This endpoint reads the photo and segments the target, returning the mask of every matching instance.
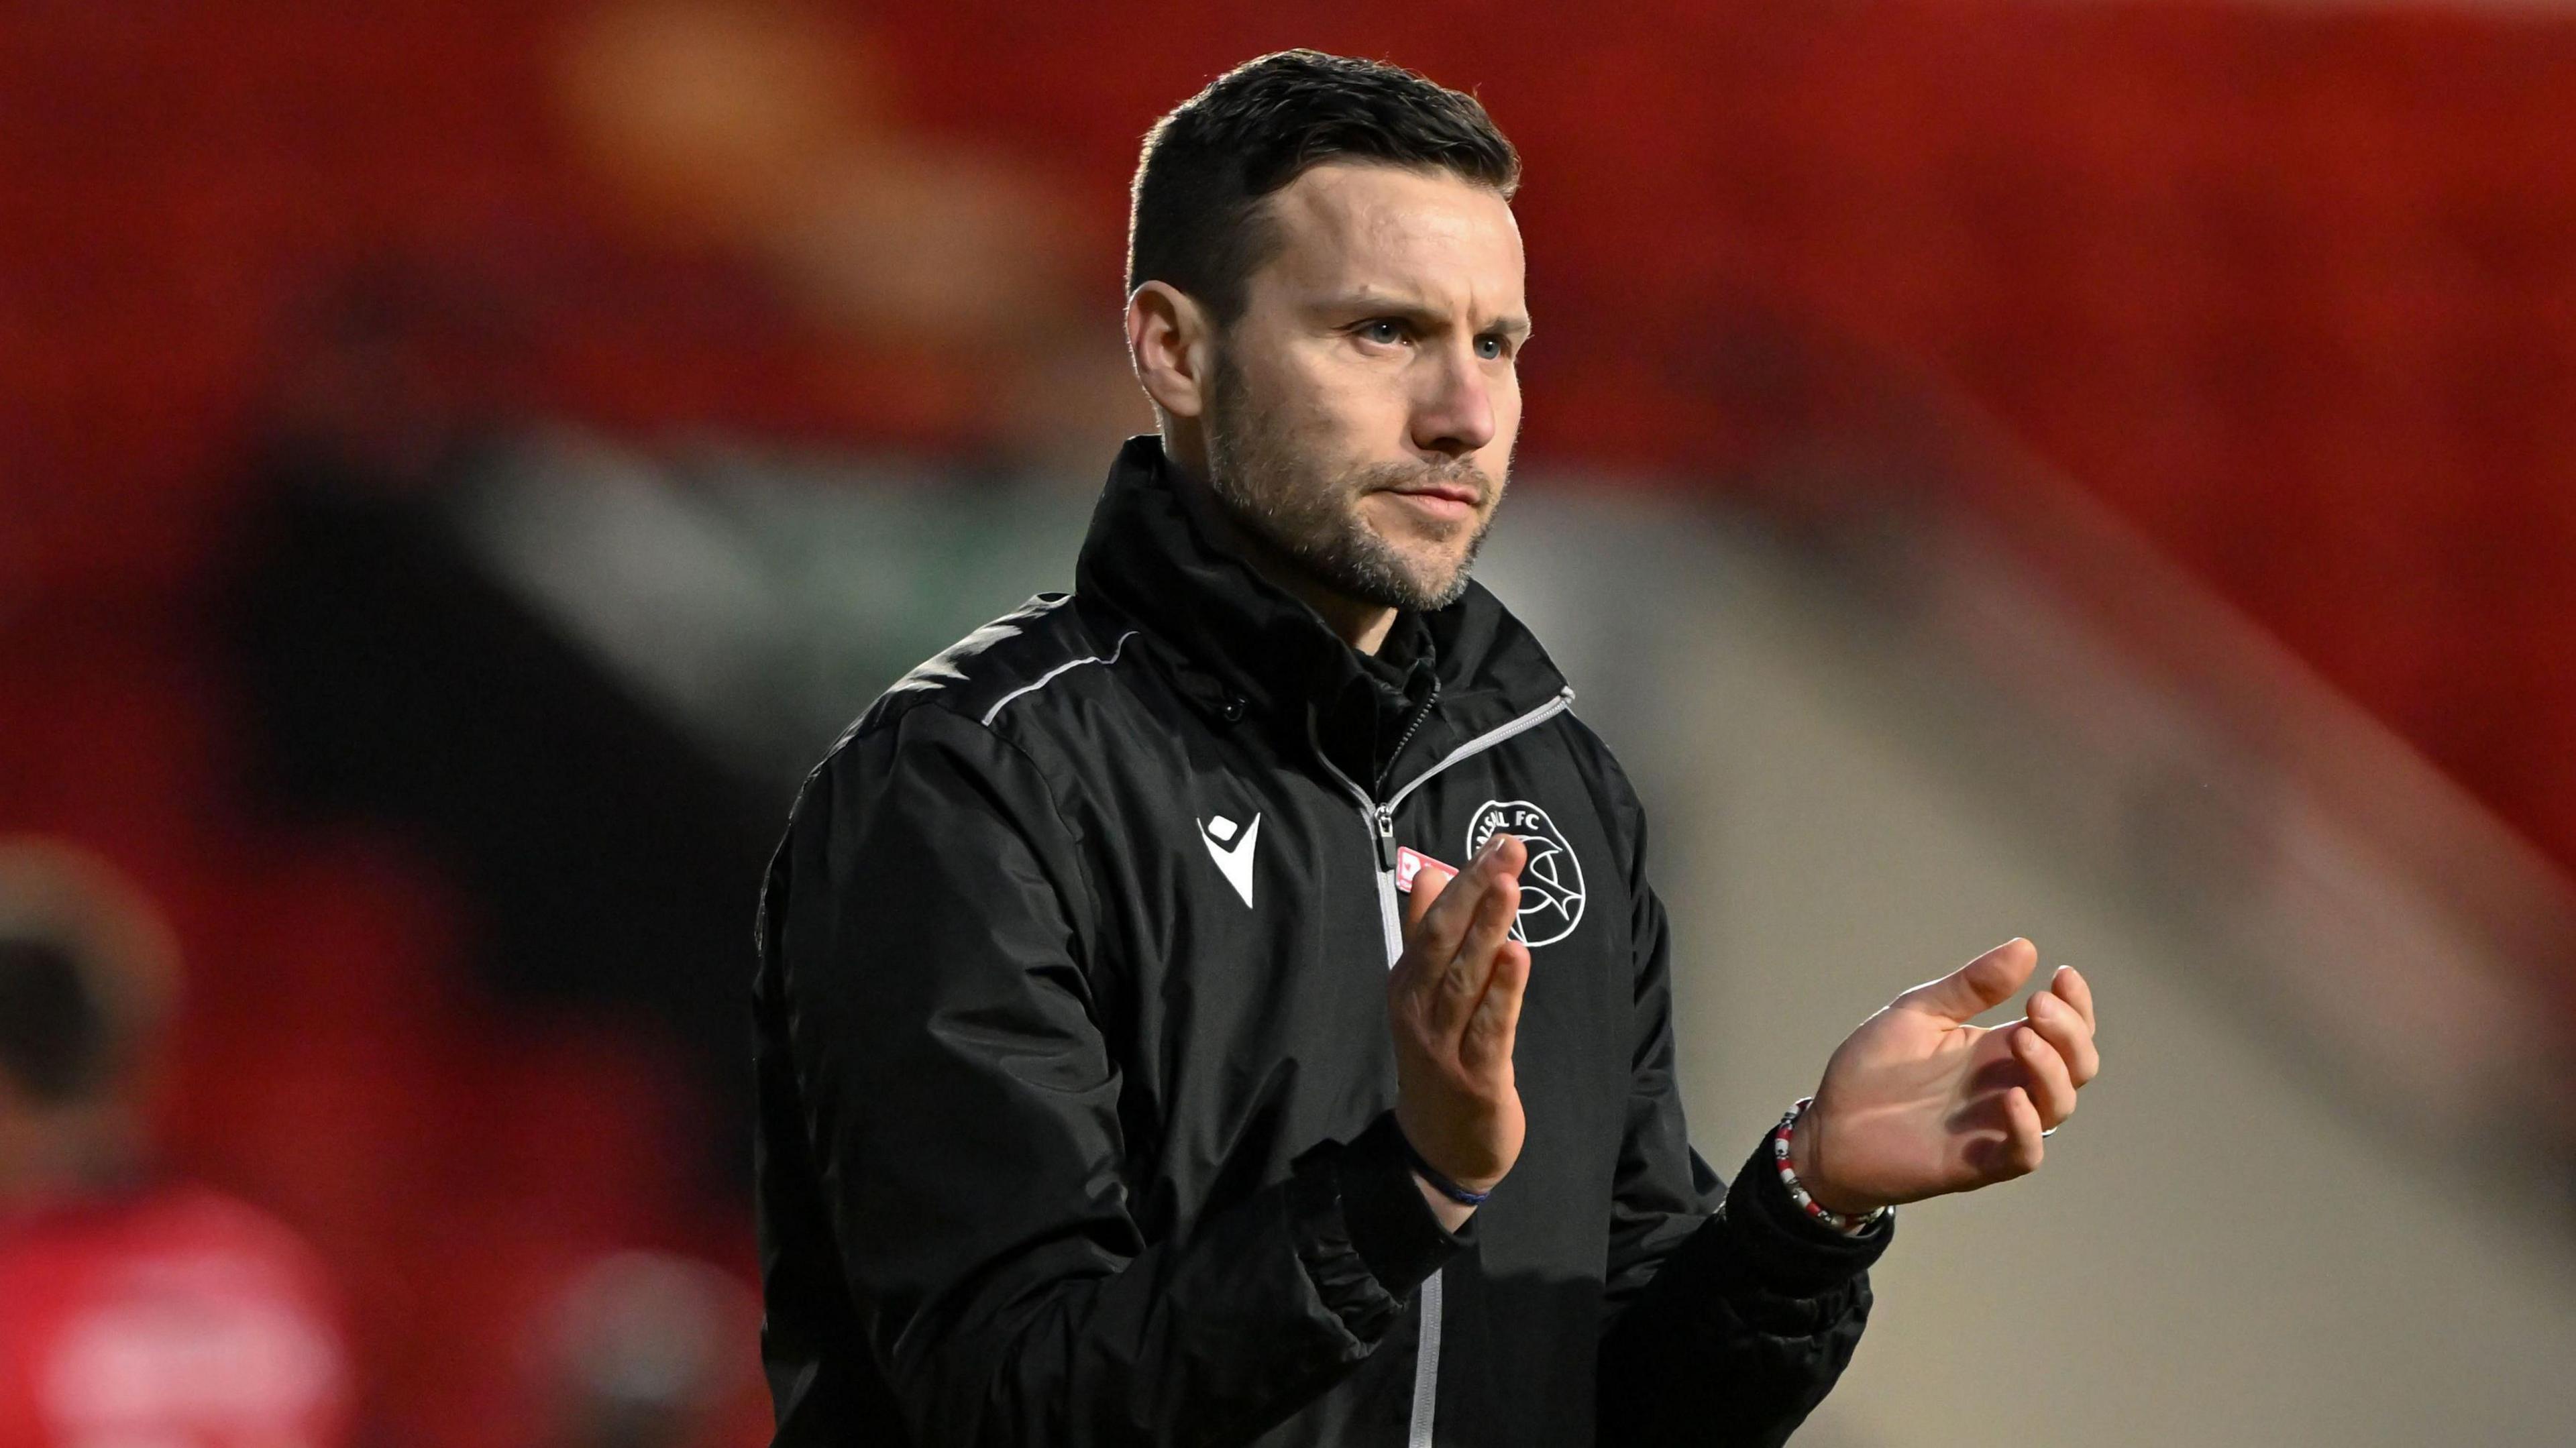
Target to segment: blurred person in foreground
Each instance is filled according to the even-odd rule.
[[[1163,119],[1148,137],[1133,192],[1127,342],[1161,432],[1130,441],[1110,472],[1069,596],[1041,596],[916,670],[875,703],[805,784],[766,886],[761,917],[759,1178],[770,1375],[783,1445],[1780,1443],[1834,1384],[1860,1336],[1893,1205],[2025,1175],[2098,1066],[2089,989],[2064,968],[2003,1028],[1967,1024],[2015,994],[2037,962],[2019,939],[1904,994],[1856,1030],[1727,1186],[1689,1148],[1675,1081],[1667,918],[1649,883],[1642,807],[1540,645],[1468,573],[1503,491],[1520,412],[1515,359],[1531,333],[1512,197],[1519,159],[1474,99],[1384,65],[1292,51],[1245,64]]]
[[[244,1203],[157,1169],[140,1115],[160,1029],[172,1006],[176,961],[165,929],[136,891],[98,862],[46,843],[0,841],[0,1448],[336,1448],[350,1439],[351,1392],[337,1303],[315,1258],[287,1229]]]

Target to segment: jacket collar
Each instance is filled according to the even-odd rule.
[[[1168,648],[1186,695],[1230,718],[1248,710],[1304,719],[1311,710],[1331,712],[1356,688],[1378,697],[1381,708],[1401,711],[1416,690],[1395,683],[1401,675],[1428,672],[1439,680],[1437,713],[1454,729],[1473,734],[1547,703],[1566,683],[1535,638],[1479,583],[1449,608],[1398,618],[1396,644],[1375,661],[1344,644],[1313,609],[1256,573],[1224,544],[1206,491],[1177,478],[1157,435],[1131,437],[1113,465],[1076,565],[1076,592],[1086,600],[1107,604]],[[1410,651],[1410,669],[1384,667]]]

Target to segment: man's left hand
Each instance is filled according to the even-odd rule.
[[[2073,967],[2059,967],[2044,990],[2032,993],[2023,1018],[1993,1029],[1969,1025],[1970,1019],[2007,1001],[2031,975],[2039,957],[2031,942],[2016,937],[1951,974],[1908,990],[1858,1028],[1832,1055],[1814,1099],[1791,1138],[1791,1167],[1817,1204],[1847,1214],[1981,1187],[2036,1171],[2045,1153],[2041,1138],[2075,1111],[2077,1092],[2099,1072],[2094,1006],[2089,986]]]

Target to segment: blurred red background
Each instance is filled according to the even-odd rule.
[[[0,826],[78,838],[133,871],[172,911],[193,973],[167,1122],[179,1158],[287,1215],[346,1278],[388,1436],[446,1448],[517,1441],[502,1332],[548,1272],[597,1246],[660,1245],[748,1265],[746,1216],[667,1169],[698,1127],[646,1038],[492,1007],[453,979],[470,913],[400,840],[274,819],[241,791],[235,702],[208,660],[204,606],[266,437],[321,429],[400,476],[440,438],[493,417],[554,416],[644,436],[697,425],[948,455],[1044,453],[1057,401],[1099,386],[1117,308],[1125,181],[1149,121],[1234,61],[1290,43],[1389,57],[1481,94],[1528,160],[1521,199],[1540,339],[1529,359],[1529,458],[1667,476],[1716,475],[1770,420],[1713,411],[1665,360],[1747,298],[1982,410],[2275,634],[2566,865],[2576,857],[2576,294],[2576,22],[2515,13],[2179,4],[1850,3],[1596,7],[1324,6],[877,4],[865,8],[445,4],[36,4],[0,14]],[[860,249],[871,277],[840,276],[834,245]]]

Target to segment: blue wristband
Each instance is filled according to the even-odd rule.
[[[1396,1136],[1413,1171],[1444,1197],[1460,1205],[1477,1208],[1486,1202],[1491,1193],[1464,1188],[1430,1165],[1399,1130]]]

